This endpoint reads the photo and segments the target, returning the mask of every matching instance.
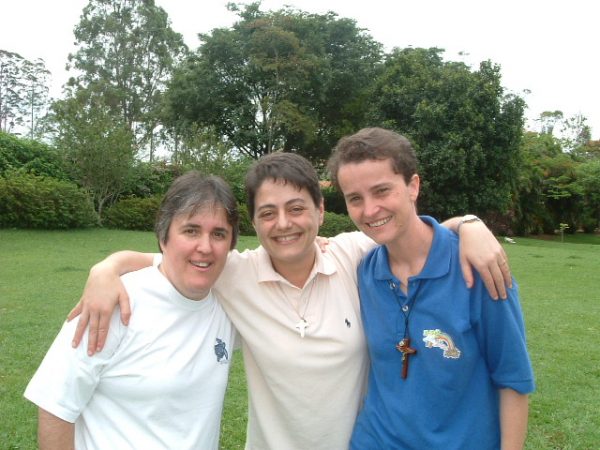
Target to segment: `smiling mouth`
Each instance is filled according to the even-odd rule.
[[[213,263],[205,262],[193,262],[192,260],[191,264],[196,267],[205,269],[206,268],[210,267],[212,264]]]
[[[297,240],[299,238],[300,234],[301,233],[295,233],[295,234],[283,236],[279,236],[272,238],[278,243],[285,243]]]
[[[376,228],[382,226],[386,224],[391,220],[391,216],[389,216],[385,218],[374,222],[367,222],[366,225],[370,228]]]

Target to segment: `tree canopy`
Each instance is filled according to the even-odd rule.
[[[201,34],[202,45],[175,73],[168,92],[168,122],[174,128],[184,128],[188,125],[211,127],[237,150],[254,158],[275,150],[296,151],[310,157],[326,158],[328,152],[339,137],[360,127],[364,120],[363,104],[381,58],[381,46],[349,19],[340,19],[334,14],[310,14],[288,8],[277,11],[261,12],[258,3],[253,3],[241,10],[235,5],[229,6],[239,13],[240,20],[231,28],[213,30],[211,34]]]
[[[159,121],[162,95],[173,68],[188,50],[181,35],[172,30],[167,13],[161,8],[155,5],[154,0],[89,0],[74,31],[77,48],[76,52],[69,55],[69,64],[79,74],[68,82],[72,90],[83,90],[102,98],[106,106],[119,115],[136,137],[136,145],[140,147],[151,141]]]
[[[375,83],[372,114],[374,123],[383,123],[409,137],[415,146],[420,162],[420,170],[423,180],[423,189],[419,202],[421,211],[443,218],[467,211],[483,214],[492,211],[506,211],[510,204],[519,157],[519,147],[522,134],[524,102],[520,97],[505,94],[501,82],[500,67],[488,61],[482,62],[478,70],[472,70],[463,63],[443,61],[441,48],[417,49],[395,49],[387,58],[381,75]]]

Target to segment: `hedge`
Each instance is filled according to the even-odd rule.
[[[7,227],[41,229],[64,229],[90,227],[98,225],[98,218],[90,198],[86,192],[73,183],[52,178],[20,172],[8,172],[4,177],[0,177],[0,227]]]

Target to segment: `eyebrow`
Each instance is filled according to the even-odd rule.
[[[368,188],[369,193],[370,192],[374,190],[378,189],[382,187],[388,187],[391,183],[386,181],[375,185]],[[344,195],[344,199],[354,195],[360,195],[357,191],[352,191]]]
[[[300,203],[305,204],[306,202],[304,198],[298,197],[299,198],[294,198],[289,200],[285,202],[284,206],[287,206],[291,204],[299,202]],[[272,204],[267,204],[261,205],[255,209],[258,211],[264,209],[275,208],[278,206],[277,205],[270,203]]]
[[[201,229],[204,228],[200,225],[188,223],[185,223],[181,225],[181,228]],[[216,227],[211,230],[212,232],[217,231],[227,233],[229,233],[229,229],[225,227]]]

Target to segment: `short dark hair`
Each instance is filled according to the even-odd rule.
[[[197,171],[190,171],[175,179],[169,188],[160,205],[155,224],[155,232],[160,244],[167,242],[169,229],[174,217],[185,214],[191,217],[204,208],[222,208],[226,211],[227,222],[232,226],[232,238],[230,249],[235,248],[238,236],[239,214],[236,200],[230,187],[224,180],[216,176],[206,176]]]
[[[309,161],[300,155],[293,153],[276,152],[263,156],[251,166],[246,175],[245,184],[247,199],[248,212],[251,218],[254,218],[255,208],[255,197],[258,190],[265,180],[271,180],[275,182],[289,183],[299,190],[305,188],[311,197],[316,207],[320,206],[323,196],[320,189],[318,176],[315,169]]]
[[[404,178],[406,183],[410,182],[411,177],[417,172],[417,160],[415,152],[409,140],[403,136],[393,131],[381,128],[374,127],[361,129],[353,135],[342,137],[335,146],[329,159],[327,166],[333,185],[340,190],[337,174],[341,166],[350,163],[357,163],[369,160],[383,160],[390,159],[394,173],[401,174]]]

